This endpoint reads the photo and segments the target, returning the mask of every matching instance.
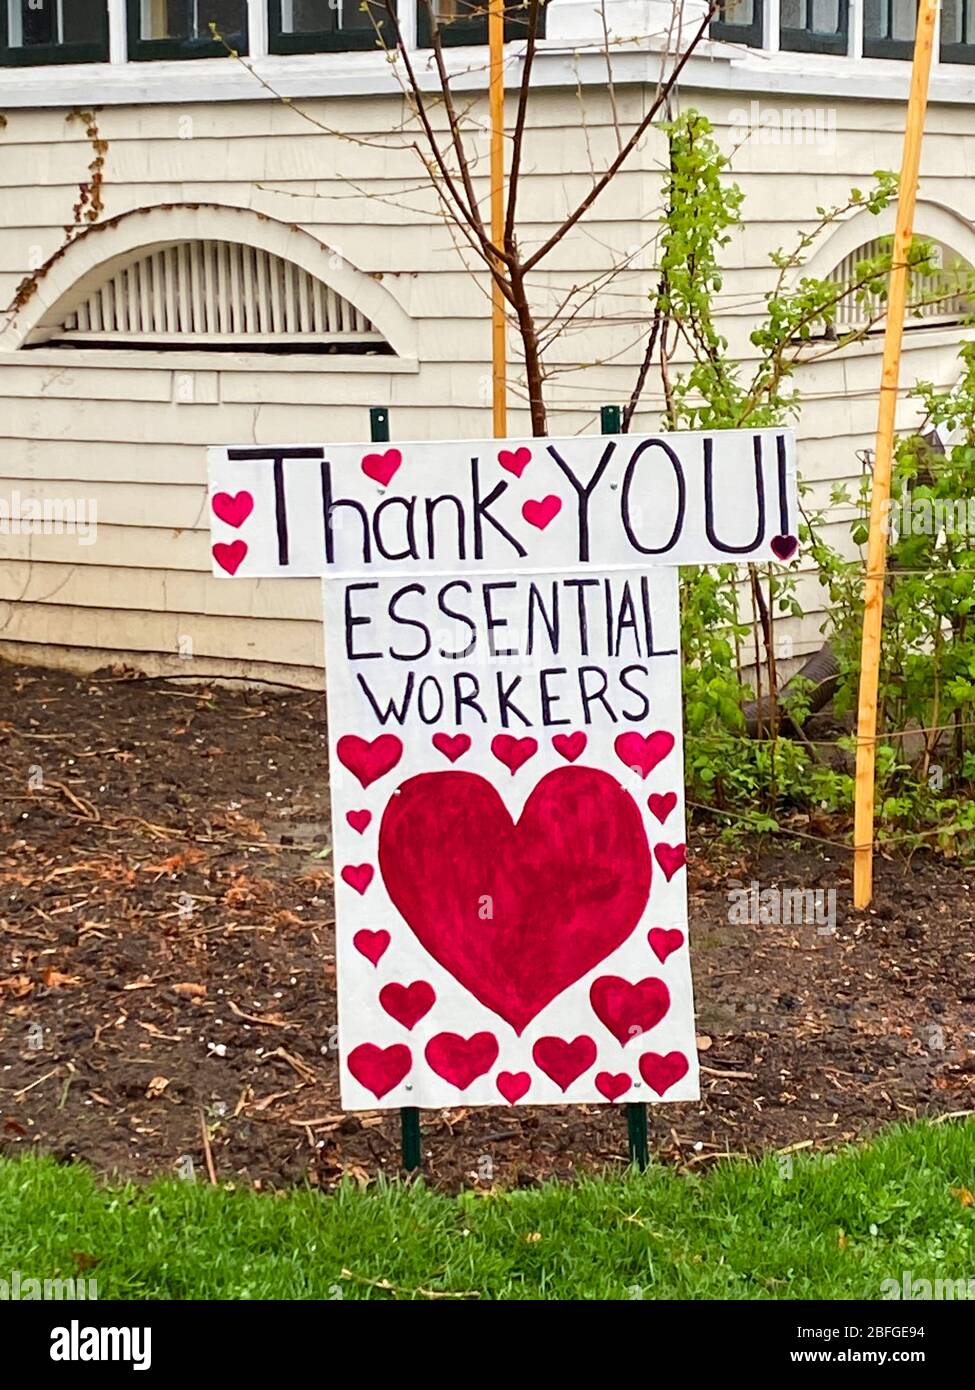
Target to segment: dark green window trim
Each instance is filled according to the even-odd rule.
[[[221,57],[228,56],[224,44],[212,39],[160,39],[146,40],[141,38],[140,0],[127,0],[128,61],[152,61],[170,59],[186,59]],[[247,6],[244,2],[242,32],[224,35],[228,44],[242,54],[247,55]]]
[[[715,18],[709,26],[709,37],[760,48],[763,44],[763,31],[764,25],[763,0],[753,0],[753,21],[749,24],[726,23],[723,19]],[[716,14],[723,13],[720,3]]]
[[[807,13],[807,24],[799,29],[780,25],[780,46],[782,50],[847,55],[849,43],[848,29],[849,21],[849,9],[848,0],[842,0],[840,7],[840,29],[832,33],[817,31],[811,27],[811,16],[812,0],[805,0]]]
[[[276,54],[303,54],[323,52],[372,50],[380,47],[379,37],[371,24],[368,28],[337,28],[331,31],[284,33],[281,26],[281,0],[268,0],[269,52]],[[389,48],[395,47],[396,41],[387,17],[383,25],[385,5],[377,4],[372,8],[376,25],[381,25]],[[396,10],[395,0],[390,0],[390,8],[395,16]],[[361,0],[346,0],[357,7]]]
[[[470,0],[480,8],[484,8],[485,13],[439,25],[440,41],[443,47],[485,45],[488,41],[488,19],[486,11],[488,0]],[[528,7],[524,5],[523,14],[517,12],[519,7],[510,0],[506,0],[506,11],[504,21],[504,41],[508,42],[526,38],[528,19]],[[433,47],[430,10],[427,0],[418,0],[417,44],[420,49]],[[547,5],[542,4],[539,9],[537,37],[544,39]]]
[[[880,16],[883,8],[887,3],[893,4],[893,0],[865,0],[863,18],[863,55],[867,57],[884,58],[909,61],[913,58],[914,46],[913,36],[910,40],[894,39],[882,36],[878,33]],[[875,32],[870,32],[868,25],[872,19]]]
[[[102,22],[100,34],[90,43],[38,45],[11,47],[9,43],[7,0],[0,0],[0,66],[62,65],[67,64],[109,61],[109,32],[107,0],[101,13]]]

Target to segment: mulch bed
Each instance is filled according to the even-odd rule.
[[[400,1168],[398,1116],[339,1111],[335,1043],[335,978],[323,696],[313,694],[146,681],[107,671],[90,678],[0,664],[0,1153],[38,1151],[85,1160],[102,1172],[142,1178],[177,1171],[268,1188],[308,1180],[327,1188],[348,1174],[361,1181]],[[835,1145],[896,1120],[975,1109],[975,950],[972,869],[918,854],[909,862],[879,861],[874,907],[863,914],[850,907],[848,855],[783,838],[728,849],[701,827],[692,837],[689,878],[693,960],[703,1063],[703,1100],[651,1110],[651,1145],[658,1157],[697,1170],[727,1153]],[[517,1185],[626,1162],[625,1115],[610,1108],[459,1109],[423,1115],[425,1172],[442,1187]],[[836,929],[729,921],[729,889],[751,885],[837,890]]]

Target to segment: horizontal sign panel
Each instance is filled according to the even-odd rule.
[[[551,573],[583,566],[598,569],[788,559],[796,552],[798,519],[794,436],[790,430],[767,430],[359,445],[221,446],[208,450],[213,573],[244,578],[501,572],[515,568]]]

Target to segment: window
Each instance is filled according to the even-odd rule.
[[[848,50],[848,0],[781,0],[780,17],[780,43],[783,50],[846,54]]]
[[[128,0],[128,38],[130,59],[141,60],[226,56],[226,49],[223,43],[213,37],[209,26],[211,21],[229,45],[241,52],[247,52],[246,0]]]
[[[917,0],[864,0],[864,34],[863,51],[865,56],[911,60],[913,54],[917,8]]]
[[[363,8],[363,0],[269,0],[269,50],[281,54],[369,49],[381,46],[377,28],[384,34],[387,47],[395,46],[395,37],[386,14],[385,0],[372,4],[368,10]],[[390,8],[395,15],[395,0],[390,0]]]
[[[0,0],[0,62],[4,65],[22,65],[108,61],[108,17],[107,0]]]
[[[439,31],[440,42],[444,46],[486,44],[488,40],[488,0],[418,0],[418,47],[431,48],[434,25]],[[504,15],[504,40],[508,41],[526,37],[529,7],[514,0],[506,0]],[[544,38],[547,5],[543,4],[539,8],[537,34]]]
[[[943,0],[941,20],[941,36],[940,59],[946,63],[975,63],[975,0]]]
[[[972,281],[972,267],[947,245],[929,238],[919,237],[931,252],[926,262],[910,269],[908,279],[908,313],[905,323],[906,330],[955,324],[972,313],[973,307],[970,292]],[[886,307],[884,297],[865,290],[858,296],[847,296],[837,307],[835,330],[840,335],[869,326],[872,333],[882,333]],[[846,257],[826,278],[834,284],[848,284],[862,276],[857,268],[861,262],[872,259],[890,250],[891,237],[880,237],[862,246]]]
[[[709,31],[711,37],[759,47],[763,45],[763,23],[762,0],[719,0],[715,18],[711,23]]]

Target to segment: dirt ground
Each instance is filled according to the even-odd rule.
[[[271,1188],[303,1180],[329,1187],[347,1173],[360,1180],[400,1167],[398,1116],[338,1111],[332,907],[323,695],[138,681],[110,671],[86,678],[0,664],[0,1152],[44,1151],[129,1177],[180,1172]],[[849,857],[789,839],[729,849],[699,829],[692,837],[689,872],[692,949],[704,1072],[702,1101],[651,1110],[651,1147],[660,1158],[698,1169],[722,1154],[837,1144],[895,1119],[975,1109],[975,951],[972,868],[915,855],[911,863],[880,861],[874,908],[862,914],[849,907]],[[627,1161],[625,1115],[609,1107],[457,1110],[423,1114],[424,1171],[441,1186],[516,1184]],[[751,885],[836,890],[836,930],[729,921],[729,889]]]

